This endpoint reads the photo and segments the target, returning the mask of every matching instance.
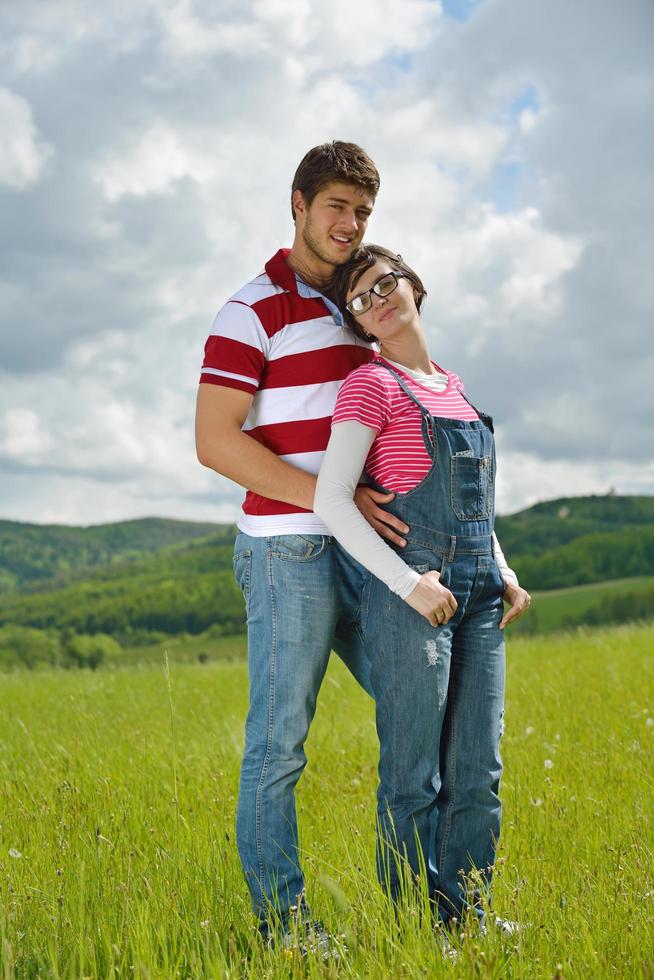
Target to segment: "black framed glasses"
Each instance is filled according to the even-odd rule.
[[[354,316],[359,316],[368,311],[372,305],[372,292],[381,298],[388,296],[396,289],[401,278],[408,278],[405,274],[398,272],[390,272],[385,274],[368,290],[354,297],[351,301],[346,304],[346,309]]]

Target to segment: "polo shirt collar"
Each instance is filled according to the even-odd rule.
[[[304,298],[317,298],[322,300],[338,325],[342,326],[344,322],[340,311],[333,301],[323,294],[303,281],[301,277],[291,269],[287,260],[290,250],[281,248],[266,264],[264,269],[273,283],[288,291],[294,292]]]
[[[290,249],[280,248],[268,261],[265,266],[265,270],[274,284],[279,286],[286,290],[293,292],[297,292],[297,287],[295,274],[288,264],[287,258],[290,253]]]

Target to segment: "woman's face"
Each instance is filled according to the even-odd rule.
[[[400,278],[401,273],[397,272],[397,285],[388,280],[389,275],[396,271],[385,259],[381,259],[364,272],[354,288],[349,289],[345,300],[348,304],[357,296],[371,303],[370,308],[363,313],[353,314],[357,322],[366,333],[374,335],[381,342],[394,336],[405,327],[420,320],[412,287],[408,279]],[[392,285],[392,290],[381,297],[371,289],[378,284],[384,293]]]

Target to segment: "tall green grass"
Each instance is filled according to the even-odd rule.
[[[119,671],[4,675],[0,686],[0,767],[2,794],[0,838],[0,951],[3,977],[120,978],[329,976],[388,978],[447,976],[495,978],[653,977],[654,923],[654,628],[630,627],[564,637],[515,640],[510,644],[503,782],[504,826],[494,887],[496,911],[526,924],[518,941],[504,942],[496,935],[464,942],[456,966],[440,960],[427,920],[408,906],[399,935],[373,871],[376,749],[372,704],[337,662],[325,680],[308,746],[309,765],[297,791],[309,899],[317,915],[346,935],[350,954],[337,965],[265,951],[257,941],[234,843],[234,818],[247,689],[245,664],[180,665]]]

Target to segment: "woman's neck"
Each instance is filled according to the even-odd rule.
[[[403,344],[396,346],[392,344],[383,344],[379,347],[381,356],[411,370],[428,375],[436,373],[429,356],[428,351],[424,345],[410,346]]]

